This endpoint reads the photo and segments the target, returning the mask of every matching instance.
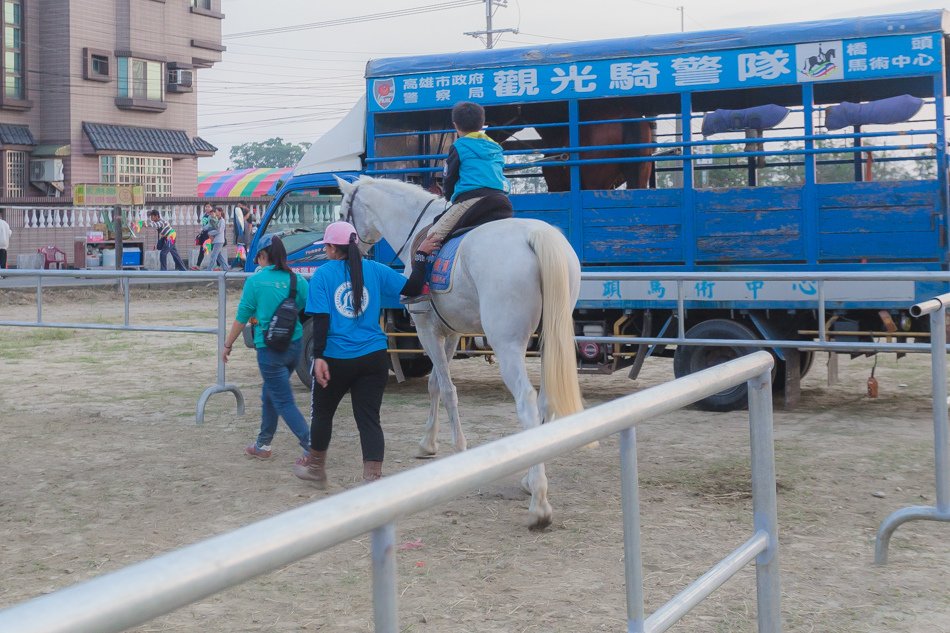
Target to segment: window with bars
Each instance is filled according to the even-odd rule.
[[[128,156],[121,155],[100,156],[100,181],[104,183],[129,184],[143,184],[145,195],[153,197],[167,197],[172,195],[172,159],[164,157]]]
[[[19,197],[25,194],[27,170],[27,153],[22,151],[6,151],[6,161],[5,186],[3,190],[4,195],[11,197]]]
[[[21,0],[3,0],[2,13],[2,62],[2,70],[3,96],[8,98],[21,100],[26,98],[23,76],[23,16]]]

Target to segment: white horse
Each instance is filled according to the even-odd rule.
[[[503,380],[514,397],[522,429],[530,429],[548,420],[578,412],[583,408],[578,383],[572,314],[580,288],[580,266],[576,254],[560,232],[545,222],[527,219],[506,219],[486,223],[468,232],[456,253],[451,291],[430,295],[432,309],[413,313],[417,334],[433,365],[428,385],[431,403],[425,434],[420,443],[419,457],[432,457],[437,451],[438,413],[440,397],[447,410],[456,450],[465,450],[466,442],[459,419],[457,394],[448,367],[462,333],[484,333],[498,361]],[[340,212],[354,225],[366,246],[385,238],[409,270],[413,235],[431,224],[434,216],[445,210],[434,195],[417,186],[397,181],[363,176],[353,184],[337,179],[343,195]],[[551,523],[552,510],[547,498],[547,481],[543,463],[532,467],[521,483],[531,494],[529,528],[542,529]],[[542,319],[542,377],[539,396],[526,372],[525,356],[529,341]]]

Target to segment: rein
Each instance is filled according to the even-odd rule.
[[[399,257],[404,248],[407,246],[412,239],[415,233],[415,231],[430,205],[437,199],[435,197],[427,202],[420,213],[417,217],[406,238],[402,245],[395,253],[394,257],[390,263],[393,264]]]
[[[426,203],[417,217],[402,245],[395,253],[394,257],[389,263],[390,266],[397,261],[402,252],[412,239],[418,226],[426,212],[431,205],[438,198],[432,198]],[[353,223],[354,217],[353,211],[356,195],[358,191],[358,185],[354,189],[347,212],[346,221]],[[372,242],[365,240],[357,233],[357,237],[360,242],[371,246],[376,244],[379,240]]]

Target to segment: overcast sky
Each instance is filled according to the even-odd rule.
[[[481,49],[485,43],[463,33],[485,29],[484,4],[423,13],[418,15],[250,37],[239,36],[250,31],[295,26],[439,4],[446,0],[359,0],[345,3],[326,0],[224,0],[224,44],[228,47],[220,64],[199,72],[199,134],[220,149],[215,158],[199,158],[199,170],[228,169],[230,146],[279,136],[290,142],[311,142],[327,131],[364,92],[363,73],[366,61],[372,58]],[[494,28],[518,28],[519,34],[503,34],[495,48],[526,46],[557,42],[623,37],[680,31],[681,15],[676,7],[683,5],[686,32],[933,9],[950,8],[950,0],[793,0],[670,0],[508,0],[508,7],[495,9]]]

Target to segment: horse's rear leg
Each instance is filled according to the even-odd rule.
[[[537,394],[528,377],[524,359],[525,349],[510,345],[502,350],[492,342],[500,367],[502,378],[515,399],[518,416],[524,430],[539,426],[541,422]],[[544,464],[540,463],[531,467],[521,484],[531,493],[529,528],[533,530],[543,529],[550,525],[553,512],[547,496],[548,484]]]

